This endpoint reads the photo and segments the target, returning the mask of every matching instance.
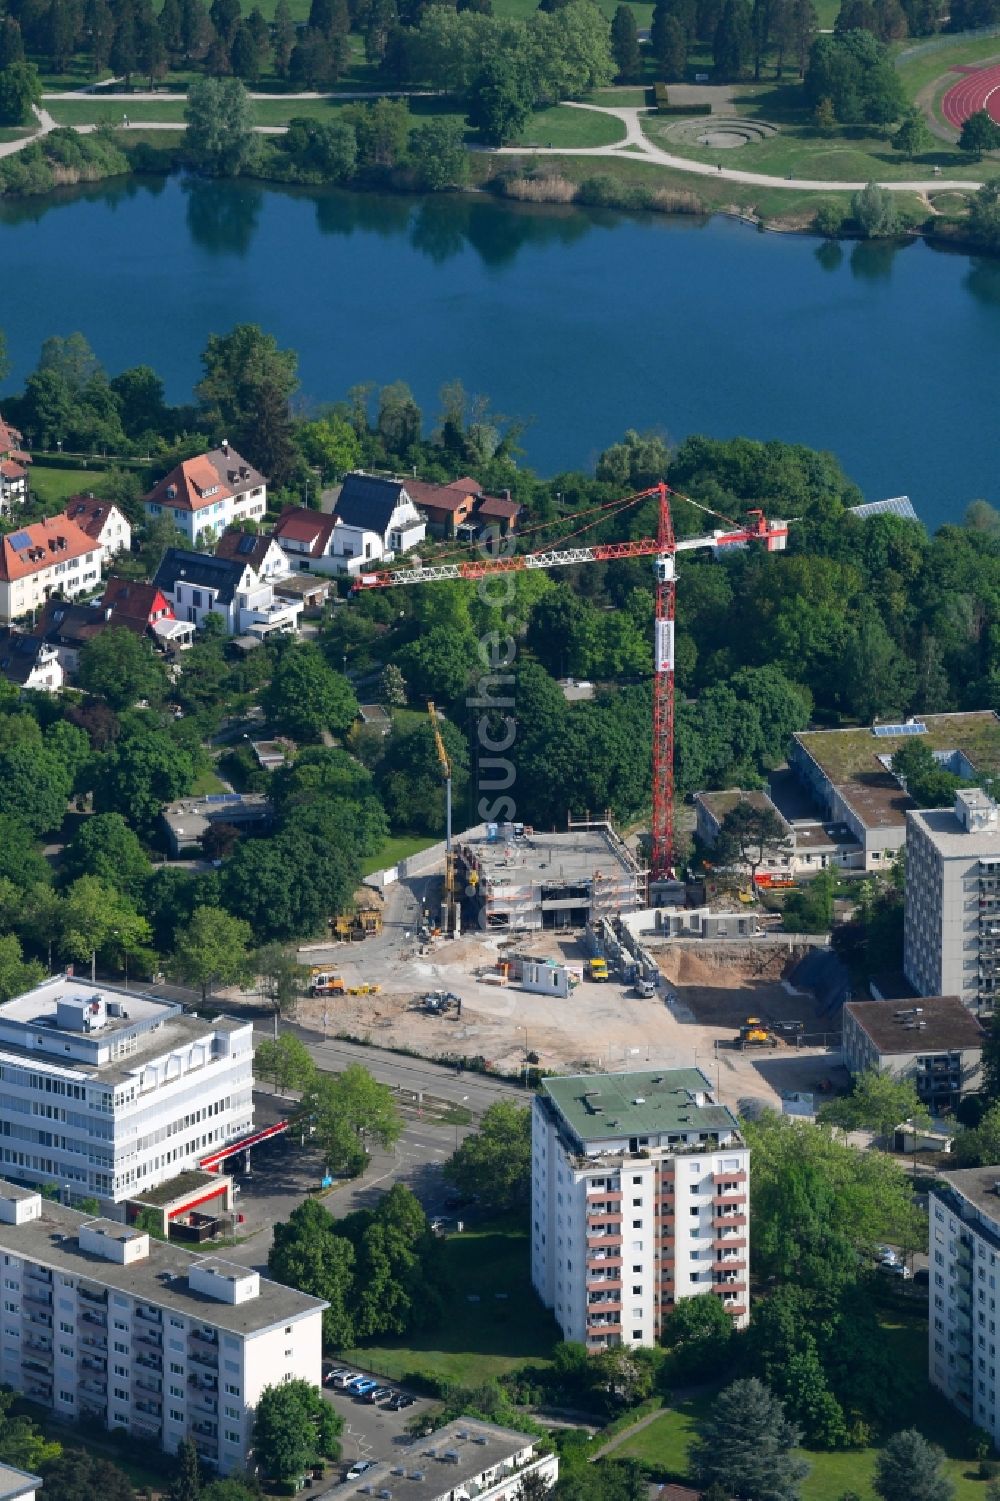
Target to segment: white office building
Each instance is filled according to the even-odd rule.
[[[559,1461],[555,1454],[537,1451],[538,1438],[476,1419],[464,1417],[449,1422],[426,1437],[401,1445],[394,1458],[379,1461],[356,1480],[344,1482],[337,1490],[339,1501],[358,1501],[378,1496],[383,1501],[520,1501],[527,1485],[535,1495],[542,1484],[549,1489],[558,1479]]]
[[[697,1295],[718,1296],[738,1328],[748,1319],[749,1201],[749,1153],[730,1110],[714,1102],[707,1079],[697,1068],[545,1079],[534,1101],[532,1123],[532,1279],[540,1298],[553,1312],[566,1340],[582,1342],[593,1353],[615,1345],[655,1345],[664,1320],[678,1300]]]
[[[252,1129],[252,1023],[219,1018],[210,1022],[186,1013],[175,1003],[64,975],[0,1006],[0,1172],[28,1184],[53,1184],[74,1197],[93,1195],[117,1201],[132,1198],[198,1164],[203,1157]]]
[[[1000,1382],[998,1378],[997,1289],[1000,1276],[1000,1168],[991,1166],[944,1173],[929,1193],[929,1380],[972,1423],[987,1434],[995,1448],[1000,1445]]]
[[[980,789],[968,788],[957,791],[953,808],[913,811],[907,814],[904,967],[907,978],[921,996],[957,995],[976,1015],[991,1014],[1000,985],[1000,808]]]
[[[173,1453],[184,1438],[191,1437],[205,1466],[224,1475],[244,1468],[251,1445],[254,1411],[264,1388],[290,1377],[320,1385],[323,1302],[263,1278],[251,1269],[154,1240],[135,1228],[81,1214],[0,1180],[0,1252],[3,1280],[0,1332],[0,1380],[65,1419],[121,1430]]]

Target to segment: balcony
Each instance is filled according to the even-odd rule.
[[[595,1190],[587,1194],[587,1202],[588,1208],[592,1205],[602,1205],[606,1203],[621,1203],[622,1195],[622,1190]]]
[[[139,1374],[135,1379],[135,1385],[138,1390],[144,1391],[158,1397],[162,1394],[162,1384],[158,1376],[154,1374]]]
[[[52,1295],[50,1290],[44,1291],[40,1288],[36,1288],[26,1285],[22,1294],[22,1299],[26,1304],[37,1307],[52,1308]]]
[[[721,1213],[715,1211],[713,1206],[712,1228],[717,1231],[732,1228],[745,1228],[747,1224],[747,1218],[745,1214]]]
[[[148,1349],[158,1351],[162,1349],[162,1333],[151,1328],[145,1329],[140,1333],[137,1329],[133,1336],[136,1345]]]
[[[713,1184],[728,1183],[747,1183],[748,1173],[743,1169],[724,1172],[713,1173]]]
[[[91,1290],[79,1284],[77,1290],[78,1298],[85,1304],[97,1304],[105,1307],[107,1303],[107,1293],[103,1290]]]
[[[82,1391],[79,1397],[79,1410],[82,1417],[92,1417],[98,1419],[103,1425],[106,1418],[106,1402],[96,1402],[93,1397],[87,1398]]]
[[[107,1360],[88,1355],[80,1357],[79,1362],[79,1366],[84,1370],[96,1373],[101,1376],[106,1375],[107,1367]]]
[[[587,1211],[587,1227],[588,1233],[598,1233],[598,1226],[621,1226],[623,1219],[621,1212],[603,1211]]]
[[[162,1315],[160,1311],[140,1304],[135,1310],[135,1318],[139,1321],[158,1326],[162,1325]]]
[[[81,1318],[83,1322],[101,1329],[106,1329],[107,1325],[107,1316],[106,1312],[100,1313],[88,1310],[82,1313]]]
[[[159,1418],[162,1408],[162,1402],[150,1398],[138,1399],[134,1402],[135,1410],[139,1412]]]
[[[189,1359],[199,1365],[212,1369],[218,1369],[218,1353],[207,1350],[203,1351],[191,1351]]]
[[[29,1267],[26,1272],[26,1277],[31,1280],[45,1285],[46,1287],[51,1288],[52,1284],[52,1276],[51,1272],[43,1268]]]
[[[213,1331],[209,1331],[198,1329],[192,1329],[189,1333],[189,1338],[196,1342],[215,1347],[218,1347],[218,1335]]]
[[[711,1242],[711,1248],[713,1252],[721,1252],[737,1250],[745,1250],[747,1246],[747,1239],[743,1236],[732,1236],[734,1237],[716,1238]]]
[[[162,1356],[153,1353],[149,1351],[145,1351],[135,1356],[135,1362],[138,1366],[149,1369],[154,1372],[162,1372]]]
[[[98,1381],[91,1376],[79,1383],[79,1388],[81,1392],[100,1398],[102,1402],[106,1405],[107,1384],[106,1381]]]

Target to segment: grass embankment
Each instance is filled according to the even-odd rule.
[[[470,1387],[527,1363],[546,1364],[560,1335],[552,1317],[540,1304],[530,1283],[530,1257],[527,1231],[502,1224],[473,1229],[440,1241],[441,1272],[447,1292],[447,1310],[442,1326],[396,1341],[385,1341],[339,1352],[344,1359],[398,1381],[413,1373]]]
[[[664,1478],[688,1479],[689,1452],[699,1423],[712,1406],[714,1394],[704,1394],[666,1412],[613,1451],[615,1457],[638,1459]],[[917,1393],[906,1420],[946,1450],[946,1471],[954,1484],[956,1501],[985,1501],[986,1483],[976,1477],[976,1464],[970,1457],[974,1448],[973,1429],[924,1382]],[[871,1482],[879,1449],[872,1447],[861,1450],[833,1452],[802,1451],[812,1468],[802,1487],[802,1501],[835,1501],[847,1491],[856,1491],[863,1501],[876,1501]],[[901,1372],[926,1369],[927,1333],[925,1320],[916,1318],[883,1324],[884,1334],[896,1357],[894,1363]]]
[[[434,837],[414,836],[399,836],[389,839],[377,854],[366,858],[361,864],[362,875],[367,876],[378,870],[386,869],[440,841]]]
[[[802,109],[800,86],[783,84],[759,84],[732,89],[736,116],[778,125],[777,135],[735,149],[721,150],[676,139],[671,132],[678,122],[654,114],[643,118],[643,131],[656,145],[673,154],[710,165],[717,164],[776,177],[855,182],[930,179],[936,166],[946,177],[982,181],[989,168],[939,141],[917,158],[908,158],[893,150],[890,140],[866,127],[842,127],[829,135],[817,129]],[[720,126],[726,122],[721,120],[711,122]]]
[[[624,125],[614,117],[591,110],[584,110],[559,105],[532,113],[524,131],[515,144],[533,147],[577,148],[609,145],[625,140],[626,132]]]
[[[32,129],[26,128],[2,127],[0,130],[0,144],[20,140],[33,133]]]

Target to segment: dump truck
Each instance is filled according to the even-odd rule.
[[[738,1037],[738,1045],[744,1050],[749,1047],[759,1046],[764,1047],[773,1046],[778,1041],[761,1018],[757,1017],[748,1017],[745,1023],[741,1025]]]
[[[310,996],[324,996],[347,993],[347,986],[343,977],[326,969],[318,968],[312,968],[309,989]]]
[[[602,956],[596,956],[589,959],[586,966],[586,977],[592,981],[608,981],[609,977],[608,961]]]

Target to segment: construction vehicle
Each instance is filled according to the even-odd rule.
[[[766,1047],[776,1045],[778,1040],[765,1024],[761,1018],[751,1016],[741,1025],[738,1037],[738,1044],[742,1050],[757,1046]]]
[[[380,994],[382,988],[380,984],[376,983],[364,983],[348,988],[348,995],[357,996],[373,994]]]
[[[458,934],[460,926],[459,909],[455,899],[455,861],[452,849],[452,766],[445,747],[434,701],[428,701],[427,708],[446,791],[445,887],[441,926],[446,934]]]
[[[634,990],[636,995],[641,998],[651,998],[655,995],[656,987],[655,982],[651,979],[646,978],[640,975],[634,982]]]
[[[347,987],[344,978],[324,968],[314,967],[311,971],[309,990],[309,996],[324,996],[347,993]]]
[[[734,520],[660,482],[626,497],[575,513],[569,520],[575,530],[559,541],[547,543],[534,552],[456,562],[412,565],[361,573],[353,588],[358,592],[372,588],[405,587],[458,579],[479,580],[495,573],[542,570],[644,557],[652,558],[655,584],[652,736],[652,780],[653,802],[650,867],[654,882],[672,877],[674,857],[674,649],[677,554],[706,548],[716,552],[757,543],[770,553],[786,549],[789,522],[766,518],[761,509],[750,509],[745,519]],[[651,498],[657,501],[656,535],[630,540],[580,545],[581,535]],[[703,536],[675,536],[670,496],[725,523]]]
[[[588,960],[586,966],[586,977],[592,981],[609,981],[609,972],[607,960],[604,956],[595,956]]]
[[[382,930],[382,916],[380,911],[373,909],[356,909],[351,912],[341,914],[330,922],[332,933],[336,940],[347,942],[361,941],[372,936],[378,936]]]

